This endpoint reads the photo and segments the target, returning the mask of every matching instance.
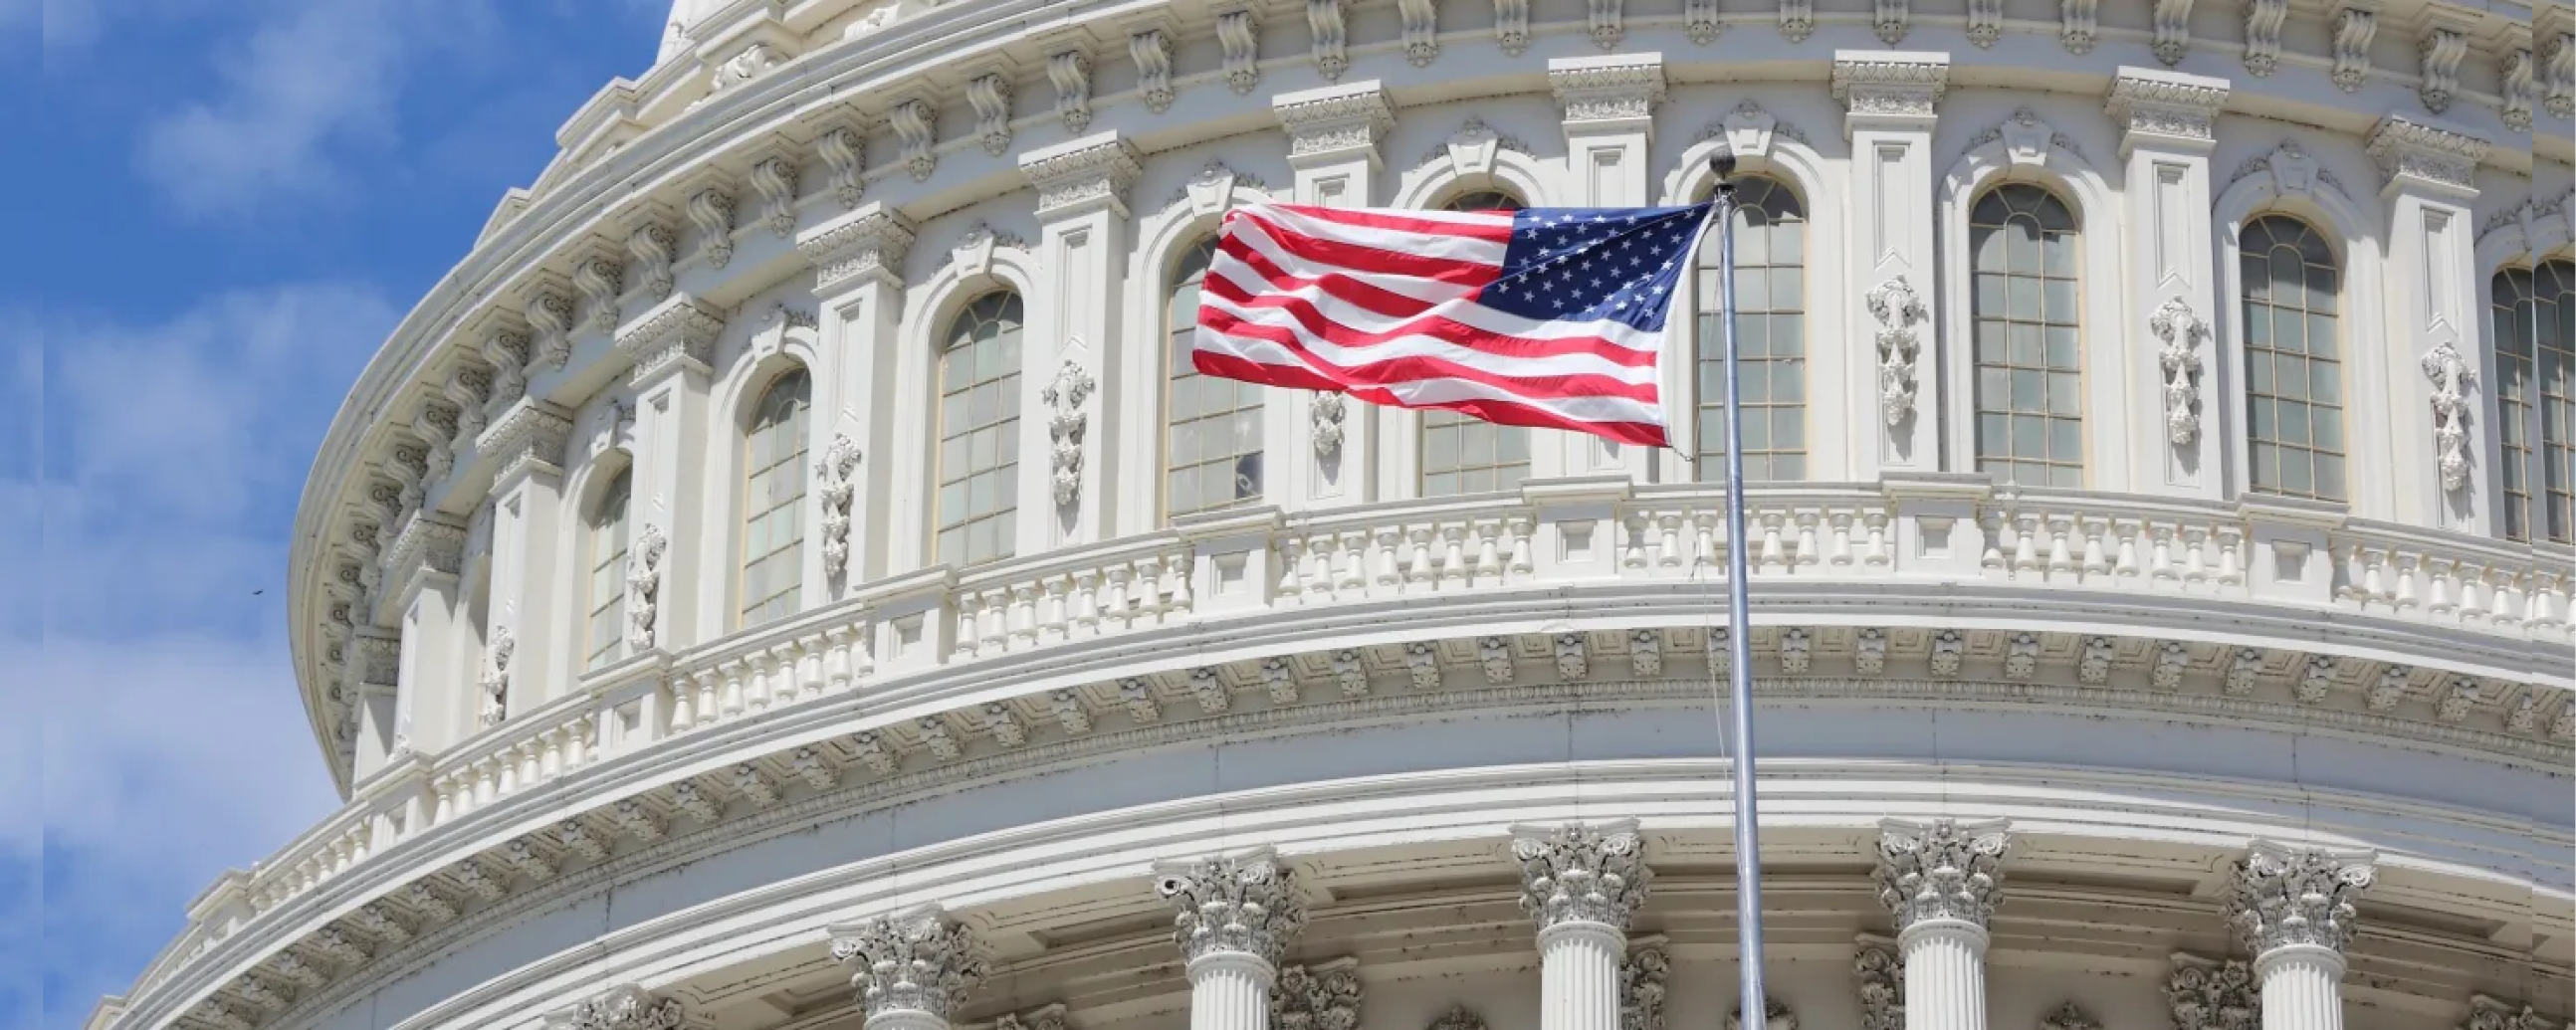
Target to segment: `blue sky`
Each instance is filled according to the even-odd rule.
[[[553,153],[553,131],[605,81],[649,66],[666,0],[0,0],[0,128],[13,153],[0,167],[17,226],[0,286],[0,696],[0,1028],[79,1026],[100,994],[119,991],[184,922],[184,906],[225,867],[247,867],[336,805],[289,673],[282,602],[288,529],[316,444],[350,383],[395,321],[466,249],[504,188],[529,182]]]

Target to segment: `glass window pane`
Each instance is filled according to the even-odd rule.
[[[2338,330],[2334,313],[2339,277],[2330,249],[2310,225],[2285,215],[2267,215],[2252,221],[2241,235],[2248,274],[2243,295],[2249,443],[2254,459],[2249,470],[2251,489],[2328,500],[2343,500],[2346,488],[2340,454],[2344,441]]]
[[[1978,466],[2012,481],[2041,485],[2082,481],[2080,447],[2055,445],[2055,439],[2081,439],[2081,246],[2070,209],[2039,185],[2010,182],[1990,190],[1973,208],[1971,238],[2004,240],[2000,250],[1990,245],[1976,248],[1971,271],[1975,278],[1970,315],[1975,341]]]

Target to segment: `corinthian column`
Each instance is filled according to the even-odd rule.
[[[933,905],[830,929],[834,957],[854,967],[852,982],[865,1012],[864,1030],[949,1030],[951,1015],[987,971],[981,952],[969,932]]]
[[[2255,957],[2254,973],[2260,988],[2261,1030],[2340,1030],[2343,1024],[2340,982],[2346,969],[2345,952],[2356,920],[2352,901],[2373,881],[2372,855],[2297,848],[2258,840],[2236,867],[2230,902],[2230,921]]]
[[[1522,907],[1534,916],[1542,965],[1542,1030],[1620,1030],[1622,965],[1628,924],[1651,879],[1634,819],[1591,825],[1571,824],[1560,827],[1514,826],[1512,852],[1523,868]]]
[[[1190,1030],[1268,1030],[1269,992],[1277,976],[1277,963],[1286,945],[1302,928],[1306,918],[1291,871],[1279,863],[1270,848],[1157,866],[1156,890],[1177,909],[1175,939],[1184,957],[1192,991]]]
[[[2009,845],[2008,824],[2000,820],[1963,824],[1946,818],[1927,824],[1891,819],[1882,821],[1876,879],[1899,932],[1897,942],[1903,969],[1905,1026],[1909,1030],[1985,1030],[1983,958],[1989,940],[1988,921],[2000,894],[2000,863]]]

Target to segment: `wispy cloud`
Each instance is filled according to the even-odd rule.
[[[398,140],[401,89],[424,55],[472,33],[488,16],[479,3],[429,0],[298,0],[270,5],[272,12],[215,63],[217,83],[213,94],[164,112],[144,125],[138,149],[138,169],[183,212],[195,216],[246,214],[287,198],[337,194],[348,188],[341,166],[351,148],[385,149]]]

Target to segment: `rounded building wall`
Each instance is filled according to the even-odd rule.
[[[1225,854],[1282,874],[1309,916],[1266,953],[1282,1018],[1425,1027],[1461,1003],[1493,1030],[1559,1030],[1511,841],[1631,832],[1652,884],[1623,904],[1625,1030],[1732,1011],[1732,810],[1713,702],[1723,671],[1725,539],[1700,339],[1715,272],[1686,276],[1663,389],[1682,455],[1206,379],[1175,365],[1216,220],[1236,204],[1618,206],[1696,202],[1722,150],[1759,186],[1740,252],[1748,355],[1748,520],[1773,992],[1803,1025],[1916,1026],[1967,988],[1901,963],[1923,935],[1876,881],[1937,825],[2007,841],[1979,928],[1986,1026],[2040,1026],[2069,1001],[2107,1028],[2189,1025],[2173,996],[2250,960],[2236,1002],[2277,994],[2276,853],[2355,879],[2337,1004],[2357,1030],[2456,1024],[2497,1005],[2563,1019],[2576,959],[2576,822],[2566,803],[2576,747],[2570,213],[2576,43],[2563,9],[2400,4],[1775,3],[1049,6],[681,3],[652,72],[610,84],[558,133],[565,150],[404,323],[353,389],[307,485],[295,548],[295,653],[316,731],[349,805],[256,869],[227,876],[101,1026],[533,1027],[617,991],[661,1016],[722,1029],[876,1025],[859,995],[872,921],[931,907],[986,971],[939,1019],[1234,1030],[1200,1023],[1155,870]]]

